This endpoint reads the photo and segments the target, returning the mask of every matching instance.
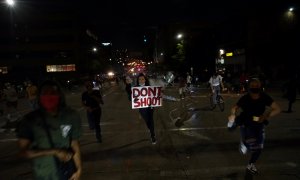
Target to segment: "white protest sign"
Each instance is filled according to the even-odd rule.
[[[155,107],[162,106],[162,87],[156,86],[142,86],[140,87],[133,87],[131,88],[132,92],[132,109],[142,108],[149,107]]]

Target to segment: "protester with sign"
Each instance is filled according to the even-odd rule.
[[[133,87],[132,90],[132,99],[133,97],[132,105],[132,109],[150,107],[155,107],[162,106],[162,87],[158,86],[142,86],[138,87]]]
[[[153,115],[154,111],[153,107],[149,106],[151,107],[147,107],[139,108],[139,112],[142,117],[145,121],[148,128],[150,132],[151,140],[152,144],[156,144],[156,140],[154,128],[154,124]],[[142,73],[138,75],[137,80],[137,87],[142,87],[151,85],[149,83],[149,82],[148,78],[143,74]],[[132,100],[135,101],[135,99]]]

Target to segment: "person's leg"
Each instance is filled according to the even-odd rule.
[[[148,118],[149,116],[148,121],[148,127],[150,131],[151,135],[151,137],[155,137],[154,125],[154,121],[153,116],[154,110],[149,108],[148,113]]]
[[[96,138],[98,142],[102,142],[101,127],[100,128],[101,113],[101,109],[97,109],[99,110],[95,110],[93,113],[94,117],[94,121],[95,125],[94,123],[95,128]]]
[[[255,150],[253,153],[252,151],[251,157],[249,161],[249,164],[255,164],[259,157],[260,157],[262,150],[260,149]]]
[[[246,140],[248,141],[250,145],[250,149],[252,153],[251,154],[247,168],[251,173],[257,174],[258,172],[256,167],[255,164],[259,158],[261,154],[264,144],[265,135],[264,130],[264,128],[260,128],[262,129],[257,129],[251,132],[253,136],[253,138]]]
[[[139,109],[140,114],[144,120],[146,124],[148,129],[149,129],[151,137],[154,137],[155,135],[154,128],[153,113],[153,109],[147,108],[143,108]]]
[[[89,126],[90,131],[91,130],[94,130],[95,128],[93,117],[93,116],[92,112],[87,112],[87,118]]]
[[[182,99],[183,98],[182,93],[182,87],[180,87],[179,90],[179,98]]]

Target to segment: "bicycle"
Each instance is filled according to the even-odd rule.
[[[216,97],[217,105],[222,112],[225,110],[225,105],[224,98],[219,94],[218,93]],[[210,100],[211,110],[214,110],[216,108],[216,104],[214,104],[213,98],[213,94],[210,95]]]

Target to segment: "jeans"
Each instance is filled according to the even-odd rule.
[[[219,96],[220,94],[220,90],[221,90],[220,86],[214,86],[213,89],[214,90],[213,97],[213,102],[216,106],[217,102],[217,98],[216,100],[218,94]]]

